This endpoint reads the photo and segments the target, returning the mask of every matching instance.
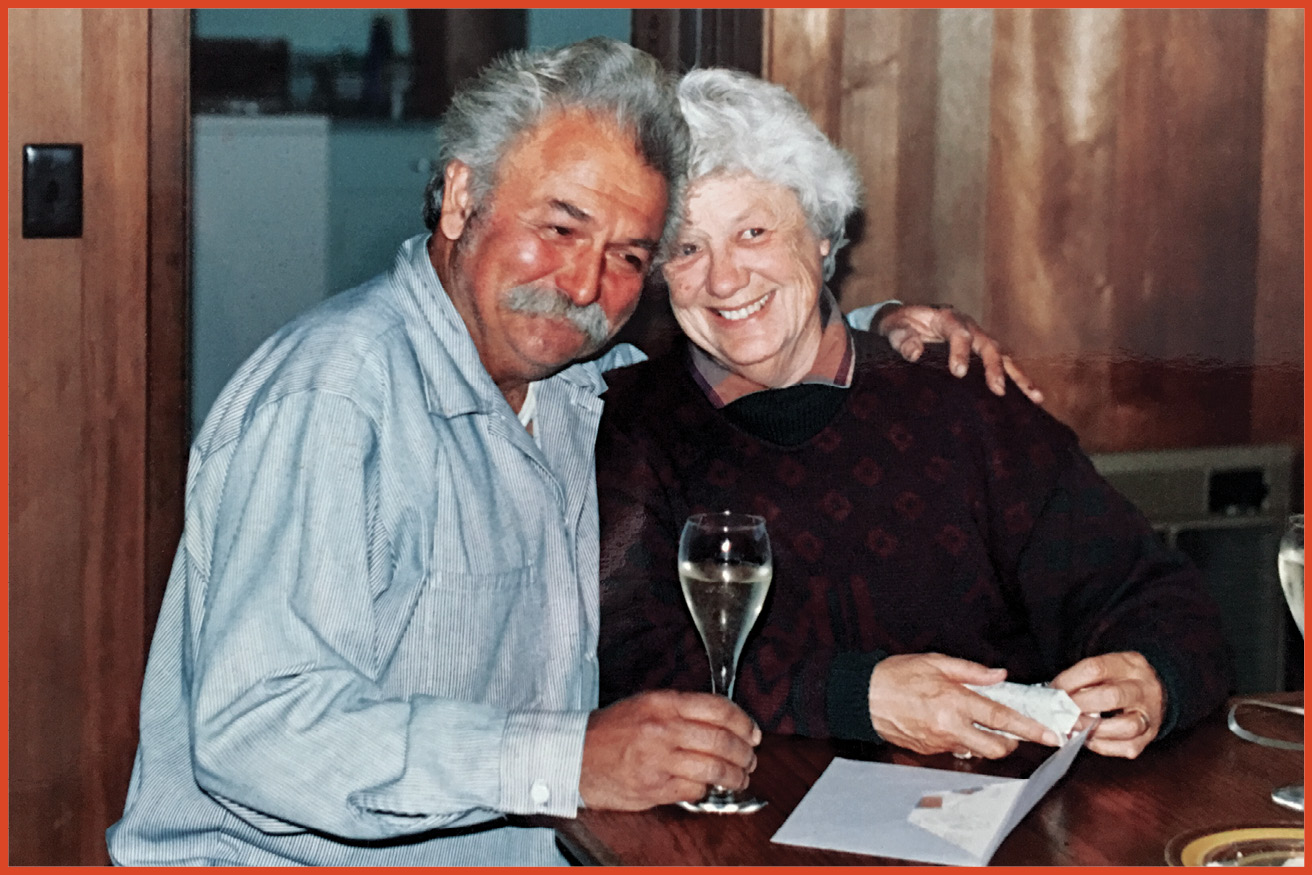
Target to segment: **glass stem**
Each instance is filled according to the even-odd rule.
[[[732,699],[735,682],[736,666],[729,662],[711,663],[711,684],[713,693]]]
[[[711,685],[713,693],[732,699],[736,672],[736,657],[732,660],[722,660],[718,662],[711,658]],[[733,801],[737,798],[733,790],[718,785],[712,785],[707,794],[706,799],[716,799],[724,801]]]

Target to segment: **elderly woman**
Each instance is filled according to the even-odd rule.
[[[964,686],[1002,681],[1047,682],[1070,693],[1083,712],[1103,714],[1088,747],[1106,755],[1136,757],[1150,741],[1196,721],[1222,701],[1227,689],[1227,665],[1217,612],[1188,561],[1161,545],[1142,516],[1094,472],[1072,432],[1018,393],[990,394],[977,361],[964,381],[950,377],[943,354],[928,353],[918,365],[903,361],[875,336],[849,328],[826,285],[860,189],[851,160],[826,139],[787,91],[742,73],[700,69],[683,77],[679,95],[694,141],[682,221],[663,269],[674,313],[690,344],[611,376],[597,457],[602,529],[601,668],[603,702],[646,688],[707,689],[709,666],[676,577],[676,548],[682,523],[690,513],[731,509],[764,516],[775,552],[772,590],[742,654],[735,698],[766,731],[887,741],[921,752],[1004,757],[1018,742],[987,728],[1054,745],[1051,731]]]

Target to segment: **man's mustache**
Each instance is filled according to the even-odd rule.
[[[506,297],[505,305],[509,310],[520,313],[566,319],[590,340],[593,346],[599,346],[609,339],[611,328],[608,318],[598,302],[582,306],[575,305],[567,296],[555,290],[531,285],[522,285],[511,290]]]

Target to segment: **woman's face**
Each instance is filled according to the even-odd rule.
[[[822,331],[818,304],[822,281],[822,262],[831,245],[813,234],[797,198],[790,189],[746,174],[704,176],[688,189],[683,226],[675,242],[673,257],[664,265],[673,311],[683,331],[695,344],[734,372],[763,385],[777,387],[794,384],[807,374],[819,350]]]

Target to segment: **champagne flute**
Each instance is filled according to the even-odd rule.
[[[709,657],[713,693],[732,699],[738,659],[748,633],[760,613],[772,580],[772,555],[764,518],[726,511],[691,515],[683,526],[678,553],[678,572],[686,602]],[[688,810],[721,813],[750,813],[761,809],[767,802],[723,787],[711,786],[700,801],[679,803]]]
[[[1304,634],[1304,517],[1301,513],[1290,516],[1278,549],[1278,571],[1281,587],[1300,634]],[[1276,803],[1300,812],[1304,811],[1304,785],[1298,784],[1278,787],[1272,793],[1272,798]]]

